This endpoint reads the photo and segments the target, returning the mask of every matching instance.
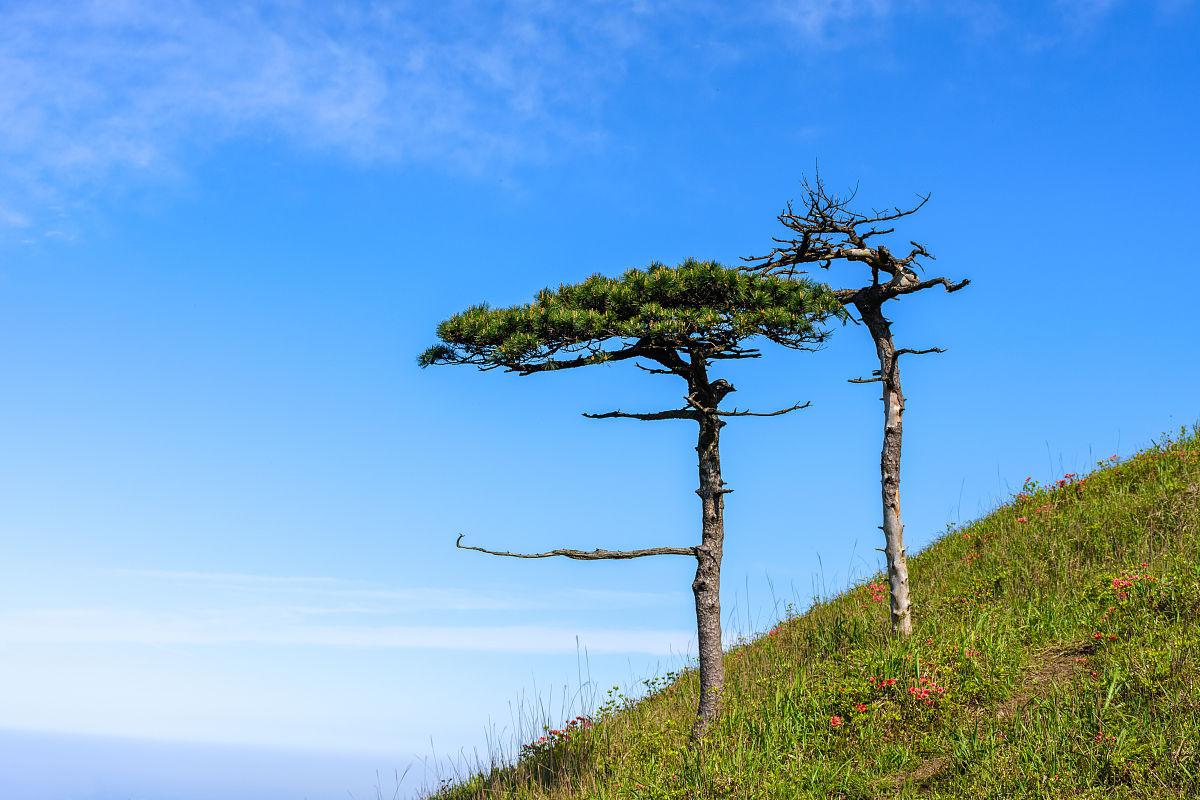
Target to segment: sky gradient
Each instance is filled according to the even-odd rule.
[[[905,364],[907,407],[903,494],[910,551],[993,506],[1031,475],[1045,479],[1145,445],[1164,430],[1200,419],[1187,244],[1197,216],[1200,20],[1195,2],[921,2],[599,3],[304,4],[158,4],[113,1],[78,4],[0,2],[0,730],[0,795],[58,800],[258,798],[369,796],[375,773],[435,759],[507,738],[541,708],[552,717],[603,691],[679,666],[693,647],[690,564],[667,558],[624,563],[516,562],[453,550],[456,534],[502,550],[687,545],[698,536],[693,431],[686,425],[584,420],[579,412],[675,407],[679,388],[621,364],[530,378],[415,365],[439,320],[475,302],[523,303],[540,287],[688,256],[731,262],[769,249],[778,211],[816,167],[833,187],[857,185],[864,209],[932,199],[896,233],[937,255],[930,272],[973,281],[954,296],[929,291],[890,308],[900,346],[949,349]],[[845,382],[870,371],[875,354],[863,329],[845,327],[816,355],[767,348],[765,359],[728,366],[740,406],[777,407],[811,399],[809,410],[775,420],[734,420],[722,436],[728,497],[724,608],[732,636],[766,628],[784,609],[869,576],[879,567],[877,470],[881,409],[875,388]],[[841,266],[822,277],[851,286],[864,276]]]

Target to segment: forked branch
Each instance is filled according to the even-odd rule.
[[[591,551],[568,549],[559,549],[538,553],[521,553],[494,550],[461,544],[465,534],[460,534],[455,542],[458,549],[471,550],[491,555],[527,559],[538,559],[552,557],[564,557],[577,560],[624,560],[649,556],[670,555],[697,556],[698,547],[683,548],[671,547],[663,547],[621,551],[598,549]]]
[[[890,374],[894,376],[894,373],[900,356],[907,355],[941,354],[946,352],[945,348],[935,347],[922,349],[901,348],[894,351],[891,361],[891,370]],[[858,377],[848,379],[848,382],[854,384],[868,384],[883,381],[881,370],[874,370],[872,373],[873,377],[867,378]]]
[[[754,412],[747,410],[739,410],[735,408],[731,411],[718,411],[714,412],[719,416],[732,417],[742,417],[746,416],[761,417],[770,417],[782,415],[807,408],[811,405],[811,400],[801,404],[797,404],[790,407],[770,412]]]

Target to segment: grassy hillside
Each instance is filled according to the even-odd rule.
[[[1106,462],[1088,476],[1069,475],[1049,487],[1030,482],[1012,502],[973,524],[952,531],[910,561],[918,629],[911,642],[898,642],[889,635],[886,589],[881,578],[781,622],[770,634],[727,653],[728,686],[725,715],[703,746],[689,750],[686,739],[696,701],[696,676],[688,672],[656,686],[650,696],[634,704],[615,694],[593,720],[581,720],[528,749],[515,766],[495,768],[436,794],[439,800],[478,798],[829,798],[1200,797],[1200,437],[1181,433],[1123,463]]]

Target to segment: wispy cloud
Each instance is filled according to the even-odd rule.
[[[0,5],[0,230],[63,231],[94,197],[186,174],[204,151],[227,141],[248,141],[367,164],[436,164],[450,169],[477,172],[548,159],[604,140],[606,100],[619,90],[634,60],[677,57],[679,41],[707,41],[712,52],[749,53],[759,48],[797,45],[797,51],[848,50],[916,15],[953,17],[979,32],[1016,31],[1054,37],[1056,30],[1096,26],[1125,0],[1058,0],[1041,10],[1019,9],[995,0],[756,0],[735,8],[708,0],[583,0],[567,4],[525,0],[483,4],[470,2],[337,4],[316,2],[203,3],[196,1],[102,0],[68,3],[16,0]],[[1189,0],[1157,0],[1159,10],[1186,5]]]
[[[0,612],[0,642],[31,644],[131,644],[157,646],[184,645],[229,645],[396,648],[545,653],[575,652],[577,642],[597,653],[681,654],[688,645],[687,631],[613,628],[607,621],[597,626],[575,621],[590,611],[603,611],[608,621],[614,609],[642,609],[687,603],[679,594],[563,588],[550,601],[541,593],[471,588],[398,586],[321,576],[265,575],[239,572],[138,569],[107,569],[63,576],[67,591],[57,589],[7,600]]]
[[[1090,24],[1098,21],[1105,17],[1122,4],[1123,0],[1055,0],[1055,5],[1059,12],[1066,16],[1078,21]]]
[[[282,587],[310,588],[315,587],[334,587],[344,583],[340,579],[320,576],[284,576],[229,572],[153,569],[111,569],[102,571],[102,574],[132,578],[156,579],[248,588],[259,588],[276,589]]]
[[[322,3],[225,4],[131,0],[94,0],[76,4],[17,2],[0,7],[0,197],[0,225],[24,225],[33,211],[112,182],[172,173],[187,153],[233,136],[285,141],[300,150],[326,151],[363,162],[438,161],[469,170],[514,159],[537,158],[592,133],[588,112],[620,73],[623,57],[639,40],[642,21],[655,6],[637,2],[552,4],[526,1],[482,8],[472,3],[338,5]]]
[[[686,631],[597,628],[576,628],[528,625],[464,626],[361,625],[317,625],[298,623],[257,609],[228,612],[149,612],[88,608],[0,613],[0,640],[10,644],[109,644],[163,646],[220,646],[231,645],[430,649],[522,653],[574,653],[580,646],[594,653],[637,653],[661,656],[683,655],[689,645],[690,634]]]
[[[922,17],[926,19],[943,18],[958,22],[972,38],[1006,36],[1022,46],[1043,49],[1065,39],[1085,37],[1108,22],[1123,8],[1137,7],[1126,0],[1056,0],[1043,4],[1017,4],[994,0],[765,0],[766,13],[796,36],[805,49],[838,49],[861,48],[873,39],[895,32],[904,21]],[[1144,11],[1161,16],[1176,14],[1195,4],[1195,0],[1153,0]]]
[[[559,590],[551,601],[539,593],[454,587],[389,586],[322,576],[287,576],[211,571],[135,569],[110,569],[99,574],[138,582],[151,589],[169,585],[179,591],[188,586],[201,589],[210,603],[217,600],[243,602],[240,598],[251,595],[257,603],[291,610],[304,615],[344,613],[355,614],[390,614],[420,611],[499,611],[560,609],[564,607],[589,608],[643,608],[678,603],[679,595],[658,592],[590,589],[570,587]]]
[[[29,218],[24,214],[13,210],[3,205],[0,205],[0,228],[8,227],[11,228],[26,228],[30,223]]]
[[[818,44],[850,46],[856,42],[858,36],[848,33],[848,26],[874,23],[889,16],[905,4],[896,0],[775,0],[773,7],[774,14],[804,37],[807,45]]]

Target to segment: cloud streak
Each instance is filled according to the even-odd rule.
[[[0,12],[0,182],[8,187],[0,197],[0,225],[23,226],[31,212],[112,182],[170,174],[187,155],[208,143],[240,138],[283,140],[299,150],[330,152],[363,163],[435,162],[469,170],[520,159],[539,158],[590,134],[589,112],[622,70],[623,55],[638,42],[649,7],[641,3],[551,4],[524,2],[496,6],[484,14],[473,3],[367,4],[351,8],[318,3],[207,4],[187,2],[151,3],[140,0],[95,0],[81,4],[5,3]]]
[[[218,571],[110,569],[64,576],[66,589],[46,586],[41,601],[6,601],[0,613],[0,642],[21,645],[141,645],[148,646],[376,648],[525,653],[576,653],[577,644],[597,653],[637,653],[663,656],[684,654],[690,637],[687,631],[612,627],[608,622],[613,610],[685,603],[683,595],[650,592],[564,589],[549,600],[540,593],[445,587],[390,586],[322,576],[265,575]],[[577,613],[604,611],[601,624],[574,623]],[[572,610],[571,621],[563,621],[563,611]]]
[[[736,8],[706,0],[583,0],[571,4],[523,0],[484,4],[468,2],[340,4],[267,0],[239,4],[134,0],[92,0],[73,4],[18,0],[0,5],[0,229],[31,235],[85,211],[94,198],[188,174],[188,167],[223,142],[244,141],[367,165],[429,164],[466,173],[483,173],[527,163],[542,163],[605,141],[606,104],[638,62],[679,59],[679,41],[706,41],[733,55],[751,55],[764,43],[798,52],[854,51],[915,16],[957,18],[988,32],[1025,30],[1052,39],[1064,29],[1095,27],[1126,3],[1121,0],[1057,0],[1042,10],[1016,10],[995,0],[949,3],[914,0],[757,0]],[[1159,12],[1188,5],[1188,0],[1157,0]]]
[[[807,43],[848,46],[856,40],[843,32],[847,25],[869,25],[887,17],[897,11],[897,6],[908,5],[897,0],[776,0],[773,4],[773,13],[784,23],[800,34]]]
[[[668,656],[684,654],[689,646],[690,634],[684,631],[599,628],[581,629],[538,625],[443,626],[380,625],[336,626],[298,624],[260,612],[235,614],[190,612],[152,613],[105,609],[67,609],[1,613],[0,618],[0,640],[10,645],[103,644],[158,646],[260,646],[275,647],[394,648],[519,653],[575,653],[580,646],[594,653],[633,653]]]
[[[321,576],[282,576],[229,572],[139,569],[113,569],[97,573],[102,576],[134,581],[150,588],[161,588],[165,583],[179,591],[186,587],[205,592],[210,602],[214,598],[232,599],[236,602],[247,595],[276,607],[287,607],[304,614],[365,613],[381,614],[420,611],[499,611],[560,609],[565,607],[642,608],[679,603],[679,595],[657,592],[568,588],[557,591],[553,600],[547,600],[539,593],[533,595],[511,591],[448,587],[395,587]]]

